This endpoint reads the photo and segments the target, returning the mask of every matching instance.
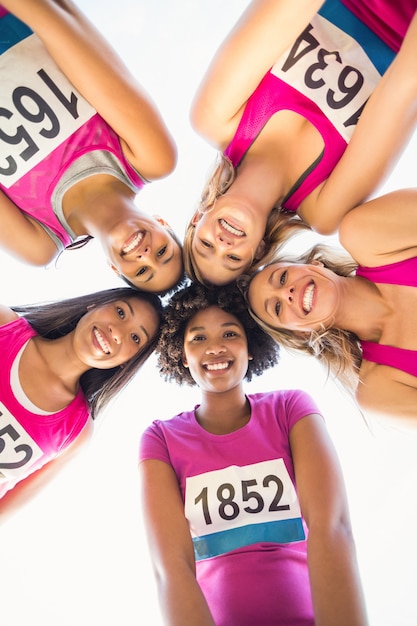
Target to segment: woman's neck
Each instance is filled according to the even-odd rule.
[[[65,193],[62,204],[64,215],[69,225],[77,236],[88,235],[98,237],[109,232],[119,222],[130,217],[137,216],[137,210],[133,203],[136,194],[129,187],[114,177],[106,174],[99,174],[81,181]]]
[[[39,356],[49,374],[62,382],[62,386],[71,393],[75,394],[78,388],[80,376],[90,368],[78,359],[72,348],[72,332],[62,337],[55,339],[48,339],[38,336],[33,339]]]
[[[254,207],[255,212],[257,219],[263,218],[265,223],[274,207],[284,196],[283,184],[280,176],[280,172],[274,160],[270,159],[263,155],[247,155],[238,169],[236,177],[230,189],[231,192],[241,196]]]
[[[347,330],[354,333],[362,340],[375,341],[379,341],[386,321],[392,310],[388,303],[384,299],[383,295],[375,284],[364,278],[360,277],[351,277],[347,278],[342,278],[342,286],[339,310],[334,321],[333,326],[338,328]]]
[[[227,434],[235,431],[243,427],[250,419],[251,412],[249,402],[243,390],[242,384],[236,388],[223,393],[202,392],[202,398],[201,403],[196,411],[196,418],[198,422],[204,429],[213,434]]]

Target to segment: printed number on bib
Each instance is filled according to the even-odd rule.
[[[12,480],[16,481],[24,477],[30,473],[29,468],[42,457],[43,453],[37,444],[2,403],[0,403],[0,482],[7,480]]]
[[[271,72],[306,96],[318,106],[332,123],[345,140],[349,140],[367,100],[375,88],[381,76],[365,52],[350,36],[330,22],[317,15],[298,38],[290,49],[277,60]]]
[[[45,51],[36,35],[31,35],[0,56],[0,70],[2,77],[2,87],[0,93],[0,183],[8,188],[41,161],[94,115],[95,111],[75,90]]]
[[[282,458],[241,467],[234,466],[187,478],[185,510],[186,516],[189,521],[192,535],[199,536],[245,525],[300,517],[300,512],[297,495]]]

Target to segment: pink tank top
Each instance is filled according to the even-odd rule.
[[[30,339],[37,334],[24,318],[19,318],[0,327],[0,430],[3,434],[0,441],[0,498],[18,482],[25,478],[54,458],[75,440],[89,419],[89,411],[87,403],[81,390],[67,407],[55,413],[41,413],[32,406],[30,410],[19,401],[14,392],[16,385],[13,381],[18,373],[12,374],[13,366],[21,350]]]
[[[389,37],[373,31],[374,22],[369,20],[365,23],[358,19],[345,5],[349,4],[348,0],[342,4],[340,0],[327,0],[310,24],[289,49],[276,62],[260,83],[248,100],[234,137],[225,152],[236,168],[272,115],[282,110],[291,110],[308,120],[318,131],[322,137],[324,146],[323,152],[294,185],[282,204],[285,209],[296,211],[304,199],[328,177],[340,159],[352,135],[362,110],[381,77],[396,55],[386,41]],[[374,8],[380,12],[385,4],[390,13],[401,13],[402,6],[392,8],[386,0],[381,0],[381,6]]]
[[[124,156],[118,136],[75,89],[54,62],[38,37],[24,24],[3,9],[0,13],[0,73],[1,77],[0,104],[2,127],[0,131],[0,188],[20,210],[38,221],[52,237],[57,245],[61,242],[64,247],[73,241],[64,221],[57,218],[60,207],[53,207],[51,200],[55,189],[71,166],[82,157],[90,156],[80,162],[86,171],[76,171],[77,180],[104,171],[121,179],[135,191],[141,190],[145,182]],[[99,158],[100,152],[111,155],[116,158],[103,168],[103,159]]]
[[[371,362],[393,367],[411,375],[417,377],[417,351],[366,341],[361,341],[361,345],[363,353],[363,358]],[[415,257],[384,266],[376,267],[358,267],[356,275],[366,278],[374,283],[389,284],[417,287],[417,258]]]

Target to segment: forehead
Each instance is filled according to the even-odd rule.
[[[188,322],[186,328],[186,332],[199,327],[208,329],[211,328],[218,328],[225,324],[230,324],[237,325],[241,328],[243,328],[242,324],[236,316],[224,310],[220,307],[216,305],[212,305],[197,312]]]

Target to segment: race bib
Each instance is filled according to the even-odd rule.
[[[378,39],[348,11],[341,4],[337,10],[343,12],[343,29],[321,15],[317,14],[289,50],[278,59],[270,72],[275,75],[310,99],[319,107],[345,140],[349,141],[363,109],[369,97],[374,90],[383,73],[394,57],[394,53]],[[358,30],[359,37],[365,28],[367,32],[363,39],[365,43],[363,48],[350,33]],[[378,61],[377,66],[373,63]]]
[[[261,542],[288,543],[305,539],[298,498],[282,458],[244,466],[233,466],[186,478],[185,514],[188,519],[193,540],[196,560],[200,560],[228,552],[235,549]]]
[[[28,475],[30,467],[40,459],[43,455],[43,451],[2,403],[0,401],[0,483],[11,481],[17,482]]]
[[[2,86],[0,92],[0,183],[8,188],[39,163],[64,141],[68,138],[95,114],[93,107],[76,91],[53,61],[36,35],[33,34],[10,48],[0,56],[0,73]]]

